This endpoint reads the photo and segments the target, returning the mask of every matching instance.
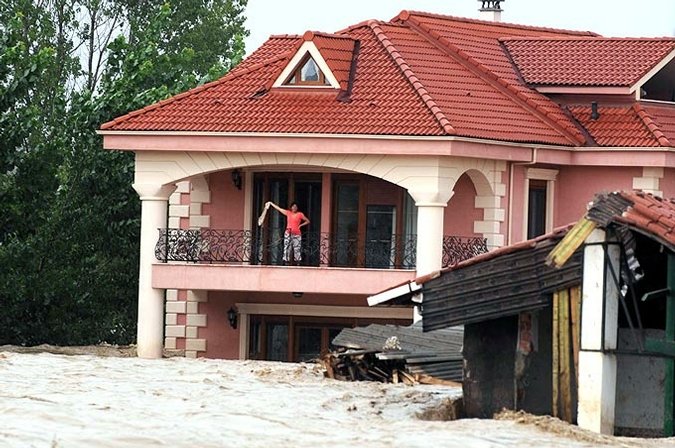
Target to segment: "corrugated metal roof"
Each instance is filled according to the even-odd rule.
[[[421,324],[417,323],[411,326],[384,325],[374,324],[365,327],[349,328],[342,330],[338,336],[333,339],[333,345],[354,349],[362,349],[372,351],[381,351],[387,339],[393,336],[397,337],[401,350],[390,351],[378,353],[377,358],[385,360],[405,360],[407,370],[413,374],[417,373],[424,374],[447,380],[462,381],[463,357],[461,353],[464,330],[461,326],[423,333]]]
[[[554,233],[549,238],[535,240],[536,244],[521,244],[518,251],[505,252],[498,256],[443,272],[440,277],[424,283],[424,299],[422,311],[424,331],[430,331],[462,324],[474,323],[545,307],[550,303],[550,295],[553,291],[579,284],[581,280],[581,251],[576,252],[562,269],[555,269],[547,266],[544,261],[549,253],[562,237],[562,233]]]

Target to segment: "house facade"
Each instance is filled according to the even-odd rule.
[[[608,39],[589,32],[565,31],[404,11],[390,21],[369,20],[332,34],[312,32],[294,36],[274,36],[223,78],[101,125],[105,149],[133,151],[136,157],[134,186],[142,201],[138,344],[139,357],[160,357],[163,347],[184,349],[187,356],[295,361],[311,358],[328,349],[333,336],[346,326],[412,321],[412,310],[368,308],[365,297],[477,254],[538,235],[575,220],[596,191],[639,188],[655,194],[675,196],[675,39]],[[260,226],[258,220],[268,200],[287,208],[294,201],[311,222],[302,232],[302,259],[283,262],[285,218],[271,208]]]

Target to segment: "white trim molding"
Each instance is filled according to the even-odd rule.
[[[319,68],[322,72],[332,88],[336,89],[340,89],[340,84],[330,69],[327,63],[314,43],[310,41],[305,41],[284,69],[275,81],[272,87],[296,87],[296,86],[284,84],[288,78],[298,67],[303,58],[309,53]],[[320,86],[314,86],[313,84],[312,88],[322,87]]]

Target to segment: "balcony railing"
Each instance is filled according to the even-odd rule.
[[[282,231],[272,232],[237,230],[195,229],[159,229],[159,238],[155,248],[155,256],[160,261],[167,262],[171,261],[201,263],[220,263],[266,265],[292,265],[392,269],[415,269],[416,235],[389,235],[379,238],[359,238],[326,233],[312,232],[303,233],[301,248],[301,261],[284,260],[284,237]],[[487,251],[486,240],[482,238],[445,236],[443,247],[443,265],[447,266]]]

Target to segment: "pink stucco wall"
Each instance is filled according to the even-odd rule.
[[[633,178],[642,176],[642,167],[597,167],[578,166],[574,167],[560,167],[556,184],[555,199],[556,207],[554,211],[554,227],[565,225],[578,220],[586,212],[586,204],[591,201],[596,193],[605,191],[628,190],[632,189]]]
[[[211,227],[215,229],[225,229],[238,230],[243,229],[244,221],[244,186],[240,191],[235,187],[231,179],[231,171],[221,171],[209,175],[209,187],[211,194],[211,203],[202,205],[202,214],[210,216]],[[246,173],[242,173],[242,185],[245,181]]]
[[[269,293],[226,291],[209,291],[209,301],[205,303],[200,303],[199,312],[207,314],[207,327],[199,328],[198,337],[207,339],[207,352],[200,354],[210,358],[223,358],[236,359],[239,355],[239,328],[235,330],[230,327],[227,317],[227,311],[237,303],[255,303],[278,304],[308,305],[357,306],[367,306],[366,297],[354,295],[329,295],[305,293],[302,298],[295,298],[289,293]]]
[[[475,235],[473,230],[474,226],[474,221],[479,221],[483,219],[483,214],[482,209],[475,208],[475,201],[476,191],[473,183],[467,174],[463,174],[458,180],[454,188],[454,195],[449,201],[445,209],[444,218],[444,235],[465,236],[471,236]]]
[[[675,198],[675,169],[664,169],[664,176],[660,182],[660,190],[662,191],[665,198]]]
[[[586,205],[598,192],[620,190],[632,190],[633,177],[642,176],[642,167],[612,167],[590,166],[566,166],[562,167],[545,167],[559,170],[555,185],[553,221],[553,227],[559,227],[576,221],[586,212]],[[523,227],[526,223],[526,218],[524,214],[525,200],[525,170],[533,166],[513,165],[513,190],[510,195],[512,201],[510,226],[511,244],[523,240]]]

